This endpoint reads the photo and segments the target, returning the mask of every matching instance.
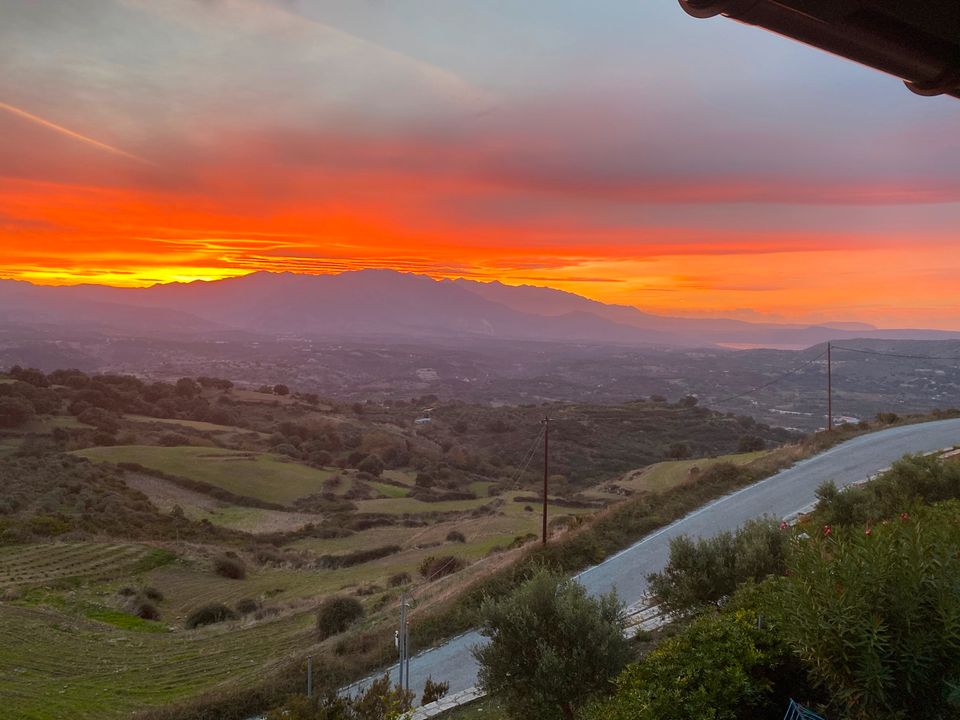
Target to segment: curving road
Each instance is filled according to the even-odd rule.
[[[709,537],[721,532],[735,529],[749,519],[764,515],[787,517],[808,506],[815,498],[815,488],[825,480],[833,480],[839,488],[862,480],[885,468],[905,454],[929,452],[960,444],[960,418],[892,428],[852,439],[766,479],[710,503],[652,534],[603,562],[580,573],[577,578],[593,594],[601,594],[615,588],[622,601],[628,604],[638,601],[645,592],[647,575],[662,570],[668,559],[670,539],[678,536]],[[470,632],[411,658],[411,688],[420,696],[427,677],[449,682],[451,695],[477,684],[477,665],[469,649],[484,640],[477,632]],[[397,665],[389,670],[393,681],[398,681]]]

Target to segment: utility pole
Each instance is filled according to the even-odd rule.
[[[397,642],[399,653],[399,684],[401,688],[404,686],[405,650],[406,618],[406,593],[402,593],[401,597],[400,616],[400,627],[397,636]]]
[[[307,698],[313,698],[313,657],[308,655],[307,660]]]
[[[827,425],[828,431],[832,431],[833,427],[832,396],[832,347],[830,342],[828,340],[827,347],[827,360],[828,370],[827,374],[828,382],[828,421]]]
[[[405,673],[406,689],[408,693],[410,690],[410,655],[411,655],[409,647],[409,624],[407,621],[406,613],[405,616],[404,649],[406,666]]]
[[[544,425],[544,465],[543,488],[542,534],[542,544],[547,545],[548,507],[548,487],[549,465],[549,426],[550,418],[545,416],[543,421]]]
[[[395,643],[398,649],[399,655],[399,679],[398,684],[400,688],[409,691],[410,683],[410,664],[409,641],[409,631],[407,613],[407,600],[406,593],[401,594],[400,621],[400,626],[395,635]]]

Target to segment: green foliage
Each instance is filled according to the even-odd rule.
[[[0,428],[10,428],[17,427],[25,423],[35,416],[35,409],[32,403],[28,400],[22,397],[13,396],[11,397],[0,397]]]
[[[803,541],[796,549],[789,577],[783,584],[784,629],[800,657],[809,664],[814,679],[824,686],[843,715],[854,720],[882,717],[912,717],[935,718],[955,717],[959,708],[948,701],[949,691],[960,683],[960,558],[960,504],[953,502],[943,507],[920,510],[916,519],[909,516],[869,529],[838,530]]]
[[[585,715],[590,720],[731,720],[759,717],[775,709],[772,677],[778,673],[785,651],[771,632],[758,628],[755,617],[742,611],[735,613],[711,614],[698,619],[679,635],[667,640],[640,662],[630,666],[617,678],[615,696],[592,707]]]
[[[561,575],[541,569],[505,600],[486,600],[481,609],[481,632],[491,642],[473,651],[480,664],[480,686],[489,693],[498,693],[504,698],[511,716],[523,720],[553,720],[559,715],[572,720],[577,709],[591,697],[606,690],[609,682],[628,660],[629,650],[622,633],[621,606],[614,593],[597,598],[589,597],[581,585]]]
[[[192,612],[188,617],[185,623],[186,629],[193,629],[203,626],[237,619],[237,614],[225,605],[216,603],[204,606]]]
[[[237,557],[224,554],[217,556],[214,560],[214,569],[217,574],[225,578],[241,580],[246,577],[246,569],[242,561]]]
[[[355,598],[343,596],[335,596],[326,599],[318,608],[316,625],[321,640],[343,632],[364,616],[364,609],[362,604]]]
[[[174,538],[210,540],[231,537],[231,532],[208,525],[182,520],[178,522],[157,510],[143,494],[129,488],[119,471],[113,468],[95,465],[85,460],[68,455],[53,454],[40,457],[9,457],[0,460],[0,516],[8,516],[0,530],[0,544],[29,541],[34,535],[49,536],[74,531],[101,533],[123,538]],[[156,557],[168,562],[174,557],[165,550],[156,550]]]
[[[29,528],[32,533],[39,536],[54,536],[61,535],[67,532],[71,529],[70,523],[61,518],[49,515],[35,515],[29,519]]]
[[[446,695],[449,690],[449,682],[437,682],[433,681],[432,677],[428,677],[425,683],[421,703],[423,706],[437,701]]]
[[[357,464],[357,469],[362,472],[366,472],[375,477],[379,477],[385,468],[383,462],[377,454],[370,454]]]
[[[785,571],[788,546],[788,534],[771,521],[762,519],[748,522],[734,533],[726,532],[708,539],[693,540],[685,536],[674,538],[670,544],[670,559],[664,571],[648,576],[650,590],[666,609],[677,615],[689,615],[709,605],[718,606],[736,590],[739,585],[749,580],[760,581],[770,575],[780,575]]]
[[[743,435],[738,442],[738,452],[743,453],[756,452],[766,449],[766,442],[761,438],[755,435]]]
[[[918,503],[928,504],[960,497],[960,464],[940,462],[936,456],[913,455],[905,457],[894,463],[891,469],[865,485],[838,490],[833,483],[824,483],[817,490],[818,503],[814,515],[814,522],[818,525],[858,525],[862,527],[892,517]]]
[[[452,530],[446,535],[446,540],[449,542],[465,543],[466,539],[465,535],[461,532],[457,530]]]

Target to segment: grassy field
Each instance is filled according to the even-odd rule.
[[[703,458],[688,460],[667,461],[656,463],[645,468],[627,473],[623,477],[612,484],[633,492],[663,492],[687,483],[694,477],[697,472],[702,472],[721,462],[727,462],[739,465],[747,465],[766,457],[775,451],[765,450],[756,452],[725,455],[714,458]],[[587,496],[610,498],[611,494],[598,488],[585,492]]]
[[[0,458],[11,455],[16,452],[20,445],[20,441],[16,440],[0,440]]]
[[[190,520],[207,520],[215,525],[231,529],[254,533],[266,533],[294,531],[309,523],[321,523],[322,516],[308,513],[288,512],[258,508],[236,506],[216,499],[206,494],[187,489],[165,479],[140,473],[127,473],[126,481],[129,486],[144,493],[153,505],[163,512],[169,512],[177,505]]]
[[[0,547],[0,588],[11,587],[26,588],[65,579],[96,579],[116,576],[135,570],[155,551],[150,546],[134,544],[82,543],[51,543],[19,547]]]
[[[251,682],[262,676],[264,668],[283,660],[311,642],[312,613],[300,614],[250,627],[226,626],[194,632],[150,633],[127,631],[100,623],[68,617],[54,610],[1,604],[0,609],[0,665],[0,695],[3,699],[2,716],[22,720],[77,720],[127,717],[132,712],[186,698],[222,685]]]
[[[287,460],[281,456],[268,453],[252,453],[212,448],[188,447],[116,446],[91,448],[75,452],[81,456],[97,461],[137,463],[148,468],[199,481],[227,490],[235,494],[281,504],[288,504],[301,497],[321,492],[325,480],[332,476],[332,472],[313,468]]]
[[[171,427],[172,430],[178,427],[195,430],[202,432],[229,434],[238,434],[251,433],[261,437],[267,437],[266,434],[234,426],[220,425],[212,423],[179,419],[168,419],[137,415],[126,415],[125,419],[136,423],[149,424],[157,424]]]

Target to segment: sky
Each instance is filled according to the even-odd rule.
[[[0,277],[49,284],[144,285],[224,278],[262,270],[326,273],[377,266],[446,277],[549,286],[658,313],[796,322],[861,321],[884,327],[960,327],[960,101],[913,96],[894,78],[728,19],[693,20],[672,0],[284,0],[0,0]]]

